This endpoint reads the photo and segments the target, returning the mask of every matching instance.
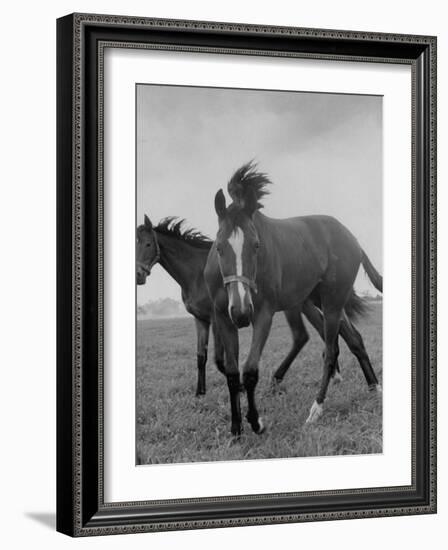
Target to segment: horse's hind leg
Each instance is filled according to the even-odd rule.
[[[291,330],[293,341],[292,346],[290,351],[275,372],[273,376],[273,382],[280,383],[283,379],[290,366],[300,351],[309,340],[309,336],[303,321],[301,313],[299,309],[293,309],[284,312],[287,321]]]
[[[370,390],[378,390],[379,388],[378,380],[376,376],[365,348],[362,337],[345,313],[344,312],[340,327],[340,335],[343,337],[352,353],[356,356],[363,371],[367,383]]]
[[[198,378],[197,383],[196,396],[203,395],[206,393],[206,373],[207,351],[208,345],[210,324],[208,322],[195,318],[197,337],[197,358]]]
[[[321,312],[314,304],[311,300],[307,300],[303,305],[303,312],[309,321],[316,330],[325,343],[324,328],[324,321],[323,316]],[[338,360],[336,360],[331,376],[335,383],[342,381],[342,377],[340,373],[340,368]]]
[[[334,266],[329,272],[330,276],[328,281],[324,282],[320,286],[320,292],[324,322],[324,328],[325,350],[323,374],[320,387],[310,411],[307,422],[312,422],[318,419],[322,415],[323,409],[323,403],[325,399],[332,374],[335,370],[339,352],[338,338],[345,305],[350,295],[357,266],[353,262],[353,280],[347,278],[347,270],[339,274]],[[338,273],[341,279],[338,281]]]
[[[315,400],[312,406],[308,417],[306,421],[308,423],[316,421],[323,414],[323,405],[327,392],[332,373],[335,368],[335,364],[339,354],[338,337],[342,308],[332,307],[324,308],[324,322],[325,348],[324,365],[322,378],[320,387]]]

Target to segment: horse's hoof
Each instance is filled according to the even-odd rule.
[[[250,417],[246,417],[254,433],[258,435],[260,435],[265,431],[265,427],[263,422],[260,416],[258,418],[254,420],[250,419]]]
[[[240,437],[242,433],[242,429],[241,425],[237,426],[236,425],[232,425],[231,429],[231,433],[233,437],[234,440],[238,440]]]
[[[261,435],[265,430],[266,429],[264,424],[260,416],[258,419],[258,430],[254,430],[257,435]]]
[[[272,392],[277,392],[281,390],[281,387],[282,379],[278,378],[274,375],[271,380],[271,384],[270,384]]]
[[[323,404],[318,404],[315,400],[310,410],[309,416],[308,417],[306,421],[307,424],[312,423],[316,421],[322,416],[323,412]]]
[[[206,394],[205,390],[201,391],[203,390],[199,391],[196,391],[196,392],[195,396],[198,397],[204,396]]]
[[[335,373],[332,378],[333,384],[336,385],[340,384],[343,380],[343,378],[340,372],[335,372]]]
[[[369,386],[369,391],[375,393],[379,394],[377,395],[382,395],[382,388],[380,384],[373,384]]]
[[[237,435],[232,435],[230,440],[229,442],[229,446],[232,446],[237,445],[240,443],[241,439],[241,434]]]

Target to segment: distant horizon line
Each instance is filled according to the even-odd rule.
[[[173,296],[163,296],[158,298],[146,300],[145,302],[140,302],[136,301],[136,306],[141,307],[164,300],[168,299],[173,301],[180,305],[184,306],[183,300],[176,298],[171,297]],[[358,291],[358,295],[362,298],[371,298],[376,300],[380,299],[381,301],[383,298],[383,294],[379,292],[375,294],[370,293],[369,291],[365,291],[361,292]],[[186,312],[187,315],[191,315],[187,311]]]

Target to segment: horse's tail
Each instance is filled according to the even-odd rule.
[[[350,319],[355,319],[366,314],[370,311],[370,307],[367,301],[356,294],[357,293],[353,290],[351,294],[344,307],[345,312]]]
[[[383,279],[382,277],[373,265],[364,250],[362,250],[362,257],[361,262],[370,280],[377,290],[381,292],[383,291]]]

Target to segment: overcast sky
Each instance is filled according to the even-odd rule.
[[[260,169],[269,175],[273,183],[264,201],[264,214],[278,218],[312,214],[327,214],[335,216],[352,231],[376,267],[382,272],[382,97],[373,96],[246,90],[150,85],[137,85],[137,224],[142,223],[145,212],[155,224],[165,216],[179,216],[187,219],[190,224],[213,238],[218,230],[213,198],[220,187],[226,191],[227,182],[238,167],[254,157],[258,161]],[[162,297],[180,298],[180,287],[157,265],[144,287],[138,286],[137,299],[139,304]],[[359,291],[374,290],[362,272],[355,283]]]

